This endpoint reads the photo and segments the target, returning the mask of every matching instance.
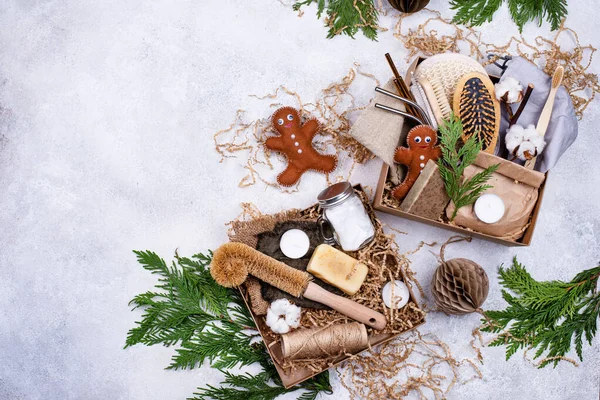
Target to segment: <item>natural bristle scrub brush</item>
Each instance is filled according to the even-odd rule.
[[[311,282],[312,276],[306,272],[297,270],[262,253],[242,243],[226,243],[218,248],[214,253],[210,270],[212,276],[218,284],[227,287],[233,287],[238,286],[244,282],[249,274],[296,297],[303,297],[326,305],[337,311],[366,325],[378,330],[384,329],[386,325],[386,319],[384,315],[347,298],[336,295]]]

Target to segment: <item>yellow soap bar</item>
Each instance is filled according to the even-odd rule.
[[[326,244],[320,244],[315,250],[308,264],[307,271],[316,277],[340,289],[348,295],[354,295],[360,288],[366,278],[368,271],[368,267],[350,256]]]

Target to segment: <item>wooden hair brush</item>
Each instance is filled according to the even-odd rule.
[[[242,243],[226,243],[218,248],[214,253],[210,270],[212,276],[218,284],[227,287],[233,287],[238,286],[246,280],[249,274],[296,297],[303,297],[326,305],[337,311],[366,325],[378,330],[384,329],[386,325],[386,319],[384,315],[349,299],[331,293],[312,282],[312,276],[304,271],[297,270],[262,253]]]
[[[477,137],[482,146],[482,150],[490,154],[494,154],[499,133],[501,116],[500,105],[495,95],[494,85],[487,75],[482,74],[478,72],[473,72],[463,76],[457,83],[453,101],[455,114],[461,119],[463,126],[463,133],[462,138],[464,142],[473,135]]]

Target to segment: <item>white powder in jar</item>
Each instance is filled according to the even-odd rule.
[[[325,210],[326,217],[334,228],[338,243],[346,251],[353,251],[357,250],[367,241],[373,238],[375,233],[374,228],[361,200],[357,196],[353,195],[344,202],[333,207]]]

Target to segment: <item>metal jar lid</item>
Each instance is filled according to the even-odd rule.
[[[333,185],[322,191],[317,197],[319,205],[324,208],[329,208],[335,205],[342,203],[355,193],[352,186],[349,182],[341,182]]]

